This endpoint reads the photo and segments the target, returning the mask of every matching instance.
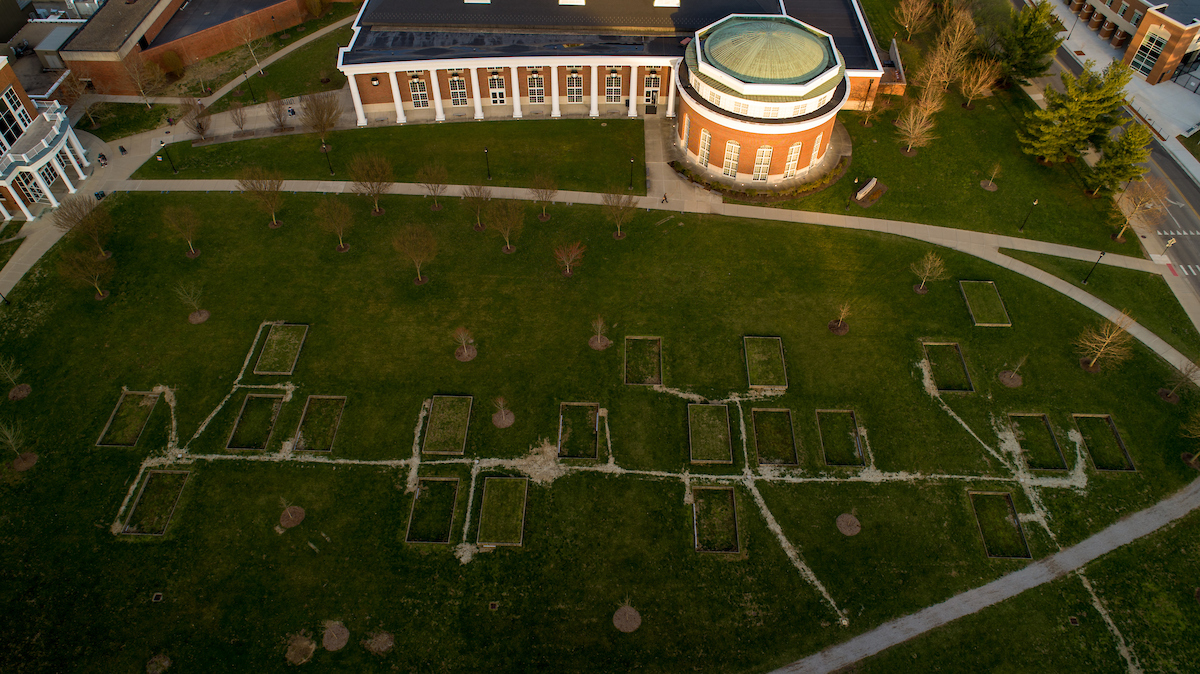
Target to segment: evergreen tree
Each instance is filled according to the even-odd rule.
[[[1060,94],[1052,95],[1053,89],[1047,87],[1046,94],[1047,108],[1030,111],[1027,115],[1025,129],[1017,131],[1024,152],[1041,158],[1047,162],[1059,162],[1076,153],[1080,138],[1086,138],[1092,126],[1083,118],[1083,104],[1082,100],[1065,97]]]
[[[1122,106],[1125,102],[1125,87],[1131,80],[1133,71],[1114,59],[1099,76],[1092,71],[1092,61],[1086,62],[1082,79],[1087,78],[1082,90],[1089,100],[1090,117],[1093,121],[1093,129],[1088,138],[1091,145],[1102,149],[1107,143],[1111,130],[1123,124]]]
[[[1025,152],[1042,157],[1047,161],[1055,162],[1084,153],[1090,146],[1105,147],[1110,130],[1119,124],[1119,111],[1124,99],[1123,89],[1132,72],[1115,61],[1101,74],[1093,70],[1094,63],[1089,60],[1079,78],[1066,71],[1061,76],[1063,92],[1047,86],[1045,93],[1046,108],[1028,113],[1026,129],[1017,133]]]
[[[1149,159],[1149,144],[1151,137],[1149,130],[1138,122],[1134,121],[1115,139],[1104,144],[1103,156],[1085,179],[1092,194],[1096,194],[1102,190],[1113,191],[1122,183],[1131,180],[1141,180],[1146,168],[1140,165]]]
[[[1064,39],[1056,37],[1054,29],[1050,26],[1051,6],[1046,0],[1040,0],[1035,6],[1023,8],[1020,12],[1012,11],[1008,25],[1001,28],[997,34],[998,57],[1004,69],[1005,77],[1010,81],[1023,85],[1029,85],[1029,79],[1042,76],[1049,70],[1054,54]]]

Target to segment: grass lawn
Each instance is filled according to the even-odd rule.
[[[863,465],[864,459],[860,444],[859,434],[854,414],[850,411],[834,411],[826,410],[817,412],[820,437],[825,462],[830,465],[852,466]]]
[[[273,91],[285,98],[324,91],[341,89],[346,83],[346,78],[336,67],[338,47],[348,45],[354,33],[349,26],[334,31],[298,49],[274,62],[265,69],[266,76],[253,78],[250,83],[258,102],[264,101],[268,91]],[[246,105],[254,105],[249,88],[243,85],[214,102],[209,112],[218,113],[227,110],[233,101],[239,101]]]
[[[973,388],[968,372],[965,368],[963,355],[958,344],[952,343],[925,343],[924,348],[926,357],[930,367],[933,380],[939,390],[949,392],[972,392]]]
[[[1131,471],[1135,468],[1130,460],[1119,436],[1120,432],[1110,417],[1104,416],[1076,416],[1075,421],[1094,466],[1099,470],[1120,471]]]
[[[159,399],[159,395],[147,393],[122,393],[110,422],[98,444],[102,446],[132,446],[136,444]]]
[[[1009,415],[1013,432],[1020,446],[1024,460],[1030,469],[1039,470],[1066,470],[1068,467],[1057,440],[1045,415],[1027,414]]]
[[[413,505],[406,540],[410,542],[422,542],[445,543],[450,541],[459,484],[458,479],[421,479]]]
[[[1029,549],[1025,541],[1010,494],[990,493],[971,493],[971,499],[987,553],[990,557],[1011,558],[1029,557]]]
[[[77,129],[90,133],[105,141],[110,141],[166,126],[168,117],[178,117],[180,110],[179,106],[156,104],[149,109],[142,103],[123,103],[105,102],[92,106],[91,117],[95,119],[96,124],[87,116],[82,117],[76,125]]]
[[[976,326],[999,327],[1006,327],[1012,325],[995,284],[989,281],[960,281],[960,286],[965,300],[974,320]]]
[[[482,500],[480,508],[478,539],[481,544],[506,545],[520,545],[522,541],[529,480],[525,478],[497,477],[488,477],[484,480]]]
[[[655,337],[625,337],[625,384],[656,385],[662,384],[662,339]]]
[[[227,444],[228,449],[243,450],[261,450],[267,447],[283,401],[283,395],[248,394],[244,399],[240,417],[237,421]]]
[[[20,246],[25,241],[22,239],[0,245],[0,270],[4,267],[12,257]],[[10,233],[15,236],[17,232],[15,229]]]
[[[1198,159],[1200,159],[1200,134],[1193,134],[1190,138],[1181,135],[1176,137],[1192,155]]]
[[[714,488],[696,488],[692,490],[695,523],[696,549],[705,552],[739,552],[738,540],[735,489],[731,487],[716,487]]]
[[[426,432],[422,452],[429,454],[438,454],[459,455],[463,454],[467,437],[473,400],[471,396],[440,396],[434,396],[429,416],[429,424]]]
[[[958,277],[996,280],[1015,327],[999,331],[974,328],[954,283],[935,283],[924,297],[913,294],[907,266],[932,247],[885,234],[687,214],[655,226],[660,214],[638,213],[624,241],[615,241],[598,207],[557,206],[552,222],[538,224],[531,204],[518,252],[503,256],[456,199],[434,213],[420,197],[385,197],[386,216],[367,219],[363,202],[351,252],[337,254],[312,215],[320,195],[286,195],[281,229],[269,230],[250,202],[223,193],[118,193],[104,200],[114,219],[112,295],[101,303],[55,274],[62,249],[52,249],[0,307],[0,352],[22,363],[35,393],[19,403],[0,399],[0,418],[19,420],[41,459],[24,474],[0,465],[0,563],[3,567],[0,670],[139,672],[154,654],[166,652],[182,671],[279,670],[286,636],[344,619],[352,645],[314,655],[315,669],[622,671],[765,671],[1015,570],[1025,562],[985,557],[969,491],[1010,491],[1034,559],[1057,549],[1035,517],[1041,509],[1060,544],[1070,545],[1196,479],[1178,455],[1194,448],[1177,433],[1197,399],[1170,406],[1154,395],[1169,368],[1140,345],[1129,363],[1091,376],[1080,369],[1071,341],[1096,315],[1031,280],[957,251],[938,249]],[[1071,430],[1073,413],[1112,414],[1138,470],[1100,473],[1084,456],[1085,489],[1016,481],[1001,449],[996,420],[1029,410],[1047,413],[1053,428]],[[851,481],[816,450],[800,452],[793,467],[743,465],[764,434],[753,408],[791,409],[790,428],[778,423],[782,450],[820,447],[815,409],[856,410],[870,467],[891,481]],[[164,537],[113,536],[109,531],[146,458],[162,460],[172,438],[190,455],[188,483]],[[505,398],[517,421],[505,430],[484,422],[470,427],[463,457],[412,457],[423,406],[435,391]],[[466,565],[455,554],[461,543],[479,541],[484,490],[477,477],[532,472],[521,547],[476,553]],[[603,314],[618,335],[658,335],[670,346],[671,391],[624,384],[622,349],[588,349],[589,322]],[[734,481],[740,556],[697,554],[690,488]],[[333,455],[278,454],[314,393],[347,396]],[[688,405],[701,400],[727,405],[734,464],[701,467],[690,463]],[[94,448],[123,387],[143,391],[170,386],[134,448]],[[246,392],[286,395],[264,456],[223,453]],[[978,392],[935,399],[921,385],[922,341],[960,343]],[[777,335],[797,354],[786,391],[748,391],[744,335]],[[299,367],[286,378],[251,371],[272,321],[309,325]],[[398,224],[425,223],[440,242],[420,287],[390,245]],[[206,221],[203,257],[186,260],[177,240],[162,235],[161,211],[168,205],[191,205]],[[761,510],[765,507],[849,621],[848,627],[789,560]],[[203,284],[211,320],[189,325],[172,290],[181,279]],[[572,278],[561,277],[550,251],[573,239],[589,245],[587,262]],[[451,359],[445,335],[465,324],[486,347],[470,364]],[[854,331],[842,338],[828,333],[829,306],[855,297]],[[643,614],[643,627],[627,636],[611,627],[612,614],[626,599]],[[357,644],[375,629],[393,633],[397,648],[380,661]],[[306,509],[305,522],[278,535],[281,498]],[[1007,390],[995,376],[1025,356],[1023,387]],[[847,538],[835,528],[840,513],[855,513],[863,532]],[[555,461],[561,408],[565,456],[603,456],[599,461]],[[1012,617],[1002,612],[979,628],[985,643]],[[427,481],[425,492],[414,511],[409,479]],[[988,666],[1029,662],[1019,649]],[[428,482],[436,477],[458,478],[456,488]],[[409,545],[411,536],[452,545]]]
[[[639,119],[593,120],[569,119],[555,120],[488,121],[459,124],[430,124],[331,131],[328,137],[336,180],[349,180],[347,167],[354,155],[373,151],[392,158],[396,182],[416,182],[416,175],[427,160],[435,158],[447,168],[450,184],[525,187],[538,172],[554,177],[560,190],[625,191],[629,183],[630,158],[634,157],[634,192],[646,194],[643,122]],[[192,147],[184,142],[171,147],[178,175],[152,158],[134,173],[134,179],[200,179],[235,178],[243,167],[253,165],[280,172],[287,179],[329,180],[329,170],[315,135],[303,134]],[[398,161],[402,158],[425,158],[418,161]],[[487,179],[489,163],[492,180]],[[482,150],[488,149],[487,161]]]
[[[730,434],[728,407],[724,405],[712,405],[688,404],[689,424],[690,458],[692,463],[723,463],[728,464],[733,462],[732,448]]]
[[[777,337],[746,336],[743,341],[750,387],[760,387],[787,388],[788,380],[782,344],[782,340]]]
[[[339,426],[346,401],[344,397],[309,396],[296,436],[295,447],[296,451],[331,451]]]
[[[149,471],[145,483],[123,531],[127,534],[161,534],[165,532],[172,516],[175,505],[189,475],[188,471]]]
[[[295,325],[280,324],[272,325],[265,339],[262,350],[254,370],[254,374],[265,375],[290,375],[293,371],[303,345],[308,329],[308,325]]]

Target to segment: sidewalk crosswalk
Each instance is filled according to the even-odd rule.
[[[1161,236],[1186,236],[1191,235],[1200,236],[1200,231],[1186,231],[1164,230],[1157,230],[1157,234]]]

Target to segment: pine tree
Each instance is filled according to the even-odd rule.
[[[1121,183],[1132,180],[1141,180],[1146,168],[1140,165],[1148,160],[1151,135],[1147,128],[1135,120],[1115,139],[1104,144],[1103,155],[1086,179],[1090,192],[1094,195],[1102,191],[1114,191]]]
[[[1018,138],[1025,153],[1037,156],[1048,162],[1057,162],[1062,161],[1075,150],[1079,138],[1085,135],[1091,125],[1081,124],[1082,106],[1080,101],[1067,99],[1052,99],[1052,88],[1047,88],[1046,93],[1048,108],[1030,111],[1027,115],[1025,128],[1017,131]]]
[[[1045,89],[1046,109],[1031,111],[1027,116],[1026,129],[1017,132],[1024,151],[1054,162],[1084,153],[1093,144],[1102,147],[1106,142],[1110,130],[1118,124],[1118,114],[1124,98],[1123,88],[1128,83],[1131,72],[1115,61],[1101,74],[1092,69],[1094,63],[1089,60],[1079,78],[1066,71],[1060,76],[1064,91],[1060,93],[1053,86]]]
[[[1101,149],[1107,143],[1111,130],[1123,123],[1122,107],[1125,102],[1125,87],[1131,80],[1133,71],[1125,66],[1119,61],[1114,60],[1099,75],[1092,71],[1092,61],[1085,62],[1081,82],[1081,88],[1087,99],[1090,112],[1089,116],[1093,123],[1093,128],[1087,139],[1091,145]]]
[[[997,40],[999,51],[998,55],[1008,80],[1023,85],[1029,85],[1029,79],[1042,76],[1049,70],[1053,57],[1063,40],[1057,37],[1049,22],[1052,12],[1051,5],[1045,0],[1040,0],[1036,5],[1012,12],[1009,24],[998,31]]]

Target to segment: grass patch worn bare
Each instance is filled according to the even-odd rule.
[[[1106,414],[1073,414],[1072,416],[1079,430],[1094,467],[1099,471],[1136,471],[1135,466],[1124,442],[1111,416]]]
[[[422,449],[423,453],[439,455],[464,455],[473,401],[473,396],[458,396],[434,395]]]
[[[148,421],[159,398],[159,394],[151,392],[143,392],[123,391],[97,442],[98,447],[131,447],[136,445]]]
[[[416,494],[413,498],[405,541],[412,543],[450,543],[459,483],[459,478],[431,478],[420,478]]]
[[[696,487],[692,488],[695,549],[701,552],[736,553],[740,551],[737,521],[735,493],[733,487]]]
[[[733,460],[728,409],[727,405],[695,404],[688,404],[690,462],[696,464],[732,464]]]
[[[294,449],[298,451],[331,451],[339,426],[346,399],[342,396],[325,396],[313,395],[308,397],[296,435]]]
[[[529,479],[521,477],[487,477],[484,481],[477,541],[479,545],[498,546],[522,546]]]
[[[923,342],[923,349],[935,384],[939,392],[960,393],[969,393],[974,391],[965,360],[959,344],[951,342]]]
[[[994,282],[989,280],[963,280],[958,282],[963,296],[976,327],[1011,327],[1012,323],[1003,301]]]
[[[1010,414],[1009,419],[1014,434],[1020,446],[1025,463],[1031,470],[1066,470],[1068,466],[1059,444],[1053,432],[1047,414]]]
[[[266,449],[283,402],[283,395],[255,394],[248,394],[245,398],[237,419],[226,446],[229,450],[261,450]]]
[[[826,465],[847,466],[860,466],[865,464],[856,415],[852,410],[816,410],[816,416],[819,438]]]
[[[662,385],[662,370],[661,361],[662,341],[661,337],[627,336],[625,340],[625,383],[637,385]]]
[[[1031,555],[1010,494],[1006,492],[968,492],[986,551],[987,556],[992,558],[1029,559]]]
[[[769,336],[744,336],[743,340],[749,384],[750,388],[787,388],[788,382],[785,358],[781,338]]]
[[[791,409],[776,409],[754,408],[752,414],[757,462],[766,465],[798,465],[798,458],[791,412]]]
[[[559,456],[565,458],[597,458],[599,432],[599,405],[595,403],[561,403],[559,419],[558,448]]]
[[[293,371],[307,334],[308,326],[297,324],[277,324],[271,326],[253,373],[259,375],[291,375]]]
[[[121,533],[139,535],[163,535],[169,524],[190,471],[149,471]]]

